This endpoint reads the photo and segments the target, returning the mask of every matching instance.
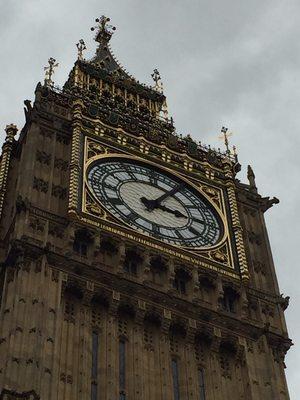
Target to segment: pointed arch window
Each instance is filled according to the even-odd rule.
[[[225,287],[224,289],[224,293],[222,301],[222,305],[224,310],[231,313],[236,313],[237,301],[239,296],[237,292],[233,289],[230,287]]]
[[[205,391],[204,369],[203,368],[199,368],[198,371],[198,375],[199,393],[199,400],[206,400]]]
[[[98,332],[94,331],[92,333],[92,356],[91,377],[91,400],[97,400],[98,388],[98,362],[99,342],[99,336]]]
[[[86,257],[88,254],[88,249],[89,247],[93,242],[94,241],[92,233],[87,230],[87,229],[83,228],[76,231],[75,234],[73,245],[73,251],[77,254],[82,257]]]
[[[119,400],[126,400],[126,343],[124,339],[120,339],[119,344]]]
[[[173,399],[176,400],[180,400],[180,394],[179,379],[179,375],[178,360],[174,358],[172,360],[172,371],[173,389]]]
[[[137,275],[138,271],[138,268],[142,261],[142,259],[141,257],[135,250],[131,249],[126,251],[126,256],[124,262],[124,271],[132,275]]]
[[[175,276],[173,285],[176,290],[179,294],[185,295],[187,292],[188,281],[190,280],[190,276],[189,275],[184,269],[180,268],[175,271]]]

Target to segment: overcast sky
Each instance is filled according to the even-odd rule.
[[[281,291],[292,298],[286,314],[290,336],[296,344],[300,343],[300,323],[297,310],[300,306],[299,273],[300,263],[297,254],[300,234],[299,203],[300,115],[299,111],[300,101],[300,0],[262,0],[243,1],[217,0],[84,0],[0,0],[0,49],[1,53],[0,86],[0,109],[1,141],[5,125],[12,122],[21,128],[24,122],[23,111],[23,99],[32,99],[37,82],[43,80],[43,69],[49,57],[54,57],[60,64],[55,77],[55,84],[63,85],[76,58],[76,43],[83,37],[88,47],[86,57],[93,55],[95,47],[90,27],[94,25],[94,19],[104,14],[110,17],[117,30],[111,42],[112,47],[118,59],[132,75],[142,82],[151,83],[152,68],[158,68],[162,77],[170,111],[179,133],[190,133],[194,138],[217,147],[221,145],[218,139],[220,128],[225,125],[233,132],[232,143],[237,146],[243,170],[239,178],[245,180],[246,164],[252,164],[260,193],[265,196],[277,196],[281,202],[266,213],[266,219]],[[288,381],[291,399],[299,399],[300,387],[300,346],[293,346],[286,359]]]

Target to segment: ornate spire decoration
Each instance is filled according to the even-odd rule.
[[[95,20],[98,25],[95,25],[97,26],[91,28],[92,32],[96,30],[95,40],[100,43],[107,42],[109,41],[113,33],[116,29],[115,27],[107,23],[110,21],[110,18],[106,17],[103,15]]]
[[[154,84],[153,89],[159,92],[159,93],[163,93],[163,83],[162,83],[160,74],[158,70],[156,69],[154,69],[153,74],[152,72],[151,76],[154,81]]]
[[[238,162],[238,156],[237,149],[235,145],[233,145],[232,149],[232,153],[236,162]]]
[[[162,115],[165,120],[168,120],[169,115],[167,103],[166,99],[165,99],[162,105],[162,110],[161,108]]]
[[[78,60],[83,60],[83,51],[86,50],[86,46],[84,40],[82,39],[80,39],[78,43],[76,45],[78,52]]]
[[[255,175],[251,166],[249,165],[248,164],[247,173],[247,177],[249,182],[250,188],[250,190],[257,192],[257,189],[255,179]]]
[[[59,64],[58,64],[54,58],[50,57],[48,61],[49,65],[50,66],[44,67],[45,75],[44,85],[48,87],[52,87],[54,86],[54,82],[52,79],[52,77],[55,71],[54,72],[54,68],[58,67]]]
[[[229,155],[230,155],[229,142],[228,138],[233,135],[232,134],[231,132],[228,132],[228,128],[227,128],[223,126],[221,130],[221,134],[218,138],[224,140],[224,142],[226,149],[226,154]]]

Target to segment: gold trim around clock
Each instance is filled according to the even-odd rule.
[[[91,164],[98,160],[102,159],[117,158],[130,160],[144,164],[152,166],[162,171],[166,171],[169,175],[174,176],[178,179],[185,182],[203,197],[204,197],[206,201],[213,209],[217,214],[223,225],[223,237],[215,244],[211,246],[195,247],[182,246],[168,243],[169,244],[178,248],[190,251],[196,250],[197,251],[210,251],[221,247],[226,241],[229,237],[229,232],[226,217],[223,212],[216,204],[212,203],[211,198],[198,187],[184,176],[164,166],[159,166],[155,163],[136,156],[126,155],[118,153],[99,154],[92,157],[85,163],[84,170],[84,183],[87,189],[88,189],[89,195],[93,197],[95,201],[99,204],[110,214],[110,213],[105,207],[95,196],[87,180],[87,171]],[[124,221],[118,218],[113,216],[115,218],[127,227],[134,231],[134,228],[130,225]],[[151,235],[137,231],[147,237]],[[161,239],[157,238],[156,239],[163,243],[167,243]],[[223,195],[221,196],[222,203],[224,202]],[[223,208],[225,213],[224,203],[222,204]]]

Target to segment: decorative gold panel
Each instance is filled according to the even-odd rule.
[[[178,246],[173,246],[159,240],[136,231],[129,226],[113,217],[102,207],[89,190],[86,179],[86,170],[89,164],[98,158],[107,157],[118,154],[123,157],[130,158],[146,162],[151,163],[150,159],[145,159],[145,147],[140,145],[140,157],[135,155],[128,146],[123,146],[126,148],[115,147],[111,145],[87,136],[85,142],[82,189],[83,196],[82,201],[82,212],[79,219],[83,222],[129,240],[137,242],[170,255],[177,257],[186,262],[190,263],[224,273],[233,277],[238,277],[237,270],[234,265],[234,261],[233,252],[235,251],[239,260],[241,271],[245,273],[245,259],[238,254],[241,253],[241,238],[233,229],[229,229],[229,221],[236,222],[237,215],[235,211],[236,203],[236,199],[232,197],[232,193],[229,189],[230,199],[230,216],[226,212],[224,192],[228,190],[228,187],[217,184],[212,180],[211,184],[200,180],[192,179],[188,179],[189,172],[183,169],[182,174],[170,169],[170,165],[166,159],[166,166],[162,167],[181,179],[188,181],[190,185],[194,187],[213,204],[218,211],[224,225],[224,236],[221,242],[207,249],[196,249],[182,248]],[[119,144],[124,144],[123,140],[118,140]],[[231,246],[235,240],[237,246]]]

